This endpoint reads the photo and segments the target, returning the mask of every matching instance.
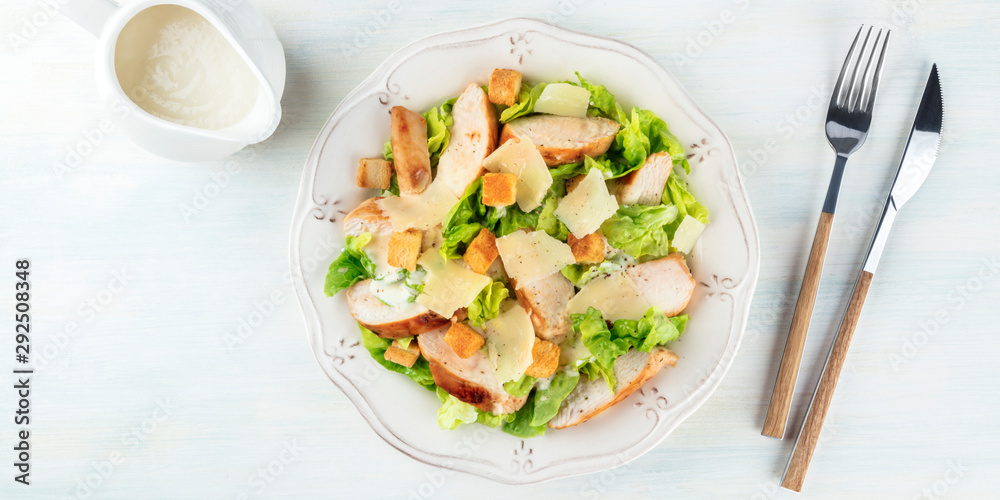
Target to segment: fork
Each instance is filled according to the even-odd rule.
[[[867,137],[872,118],[872,112],[891,31],[887,30],[883,40],[881,28],[869,48],[869,40],[873,30],[870,26],[866,32],[862,24],[852,44],[833,91],[826,121],[826,133],[828,141],[836,153],[835,164],[809,257],[764,424],[761,434],[782,439],[784,434],[790,403],[793,394],[807,332],[820,279],[845,167],[849,156],[863,145]],[[864,39],[859,49],[858,44],[864,31]],[[864,71],[859,80],[859,71],[863,64]],[[877,54],[877,64],[872,72]]]

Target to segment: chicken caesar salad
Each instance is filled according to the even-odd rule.
[[[343,292],[360,330],[361,343],[380,366],[408,377],[441,398],[437,421],[442,430],[476,422],[524,438],[583,423],[626,398],[666,366],[674,366],[679,358],[666,346],[682,336],[689,317],[684,313],[695,287],[686,259],[708,222],[709,212],[690,192],[683,176],[691,171],[683,146],[655,113],[636,107],[627,112],[608,89],[576,74],[577,81],[528,84],[516,70],[495,69],[486,86],[471,82],[460,95],[422,113],[397,105],[390,110],[391,132],[381,157],[358,160],[357,186],[381,191],[356,207],[343,220],[347,243],[331,264],[324,283],[327,297]]]

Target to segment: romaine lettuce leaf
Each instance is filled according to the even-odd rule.
[[[373,278],[375,271],[375,265],[362,249],[371,239],[371,233],[364,233],[356,237],[349,234],[346,238],[346,244],[340,255],[330,264],[324,285],[324,291],[327,296],[333,296],[361,280]]]
[[[667,318],[660,309],[654,306],[649,309],[643,317],[638,320],[621,319],[615,322],[611,330],[612,337],[627,339],[637,349],[644,352],[650,352],[653,347],[673,341],[680,337],[686,325],[688,316],[684,315]]]
[[[591,116],[602,116],[616,121],[620,123],[627,119],[620,105],[616,101],[615,96],[609,92],[605,86],[601,85],[595,85],[586,80],[577,72],[576,74],[581,86],[591,92],[589,112],[587,113]]]
[[[529,114],[533,112],[535,103],[541,94],[547,84],[543,83],[532,86],[523,83],[519,95],[518,102],[502,111],[499,121],[502,123],[506,123],[516,118]]]
[[[463,423],[472,423],[478,420],[479,414],[475,407],[456,398],[439,387],[435,390],[443,405],[439,408],[437,419],[439,427],[444,430],[453,430]]]
[[[540,208],[537,221],[536,229],[545,231],[550,236],[564,242],[568,240],[569,231],[565,224],[556,217],[554,213],[558,205],[558,199],[554,196],[548,196],[543,202]]]
[[[453,98],[446,101],[440,106],[430,109],[422,115],[425,119],[427,125],[428,151],[430,155],[431,165],[436,166],[442,154],[449,143],[450,135],[449,129],[453,124],[453,119],[451,113],[453,105],[457,98]]]
[[[506,422],[511,422],[515,417],[515,413],[496,415],[490,412],[487,412],[477,409],[477,418],[476,422],[482,425],[493,428],[499,427],[501,425]]]
[[[487,207],[481,201],[482,177],[475,180],[467,189],[456,205],[452,207],[443,220],[442,231],[443,242],[439,250],[442,256],[447,259],[461,258],[467,245],[472,241],[485,226],[483,222],[487,214]]]
[[[614,392],[615,380],[613,368],[616,359],[623,354],[627,353],[632,344],[628,338],[615,338],[609,329],[602,313],[593,307],[589,307],[586,313],[571,315],[574,330],[580,333],[582,341],[595,358],[592,362],[604,377],[611,391]]]
[[[522,397],[528,395],[534,386],[536,379],[525,374],[520,379],[509,381],[503,384],[504,390],[509,394],[515,397]]]
[[[517,437],[526,438],[542,435],[546,432],[546,424],[536,425],[532,425],[534,414],[535,401],[533,397],[529,397],[524,406],[514,413],[514,418],[510,421],[504,423],[502,428],[503,432],[513,435]]]
[[[632,166],[641,166],[650,154],[665,151],[670,155],[674,164],[682,166],[688,173],[690,169],[683,146],[677,138],[672,134],[664,121],[651,111],[633,108],[629,120],[622,122],[622,127],[616,136],[615,144],[628,164]]]
[[[524,212],[515,204],[507,207],[491,208],[492,219],[496,220],[494,233],[497,238],[502,237],[523,228],[535,228],[538,224],[538,220],[540,213],[539,209],[529,212]]]
[[[486,322],[498,316],[502,302],[509,296],[509,291],[503,282],[499,281],[493,281],[490,285],[485,287],[467,308],[468,322],[474,326],[481,326]]]
[[[576,386],[579,380],[579,373],[568,373],[564,370],[556,372],[546,388],[536,388],[533,397],[534,401],[533,414],[529,425],[534,427],[547,425],[550,420],[556,416],[563,401]]]
[[[678,217],[679,210],[674,205],[661,205],[652,206],[636,205],[620,207],[618,211],[601,225],[601,230],[611,246],[627,253],[637,259],[645,256],[660,257],[668,254],[670,250],[670,237],[676,228],[670,226]]]
[[[384,354],[392,343],[387,339],[383,339],[359,324],[359,328],[361,332],[361,343],[376,362],[391,371],[400,373],[410,378],[420,385],[432,391],[436,388],[427,360],[422,357],[418,358],[413,367],[409,368],[385,359]]]
[[[671,204],[677,207],[679,214],[671,229],[671,237],[685,215],[689,215],[704,224],[709,224],[709,213],[706,207],[697,201],[693,195],[688,191],[686,182],[680,178],[675,172],[671,172],[662,196],[662,202],[666,204]]]

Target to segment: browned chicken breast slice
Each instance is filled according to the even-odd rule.
[[[364,280],[356,283],[347,290],[347,300],[351,312],[356,321],[379,336],[385,338],[402,338],[427,332],[450,324],[449,319],[440,316],[415,302],[399,307],[389,306],[372,294],[370,288],[371,280]]]
[[[482,166],[483,160],[496,149],[498,137],[498,122],[494,106],[490,103],[486,94],[478,84],[470,83],[454,104],[451,115],[454,121],[450,131],[450,137],[448,145],[440,158],[437,168],[437,178],[448,186],[456,196],[461,197],[468,186],[485,172]]]
[[[649,155],[642,167],[618,179],[616,197],[620,205],[656,205],[660,204],[663,191],[672,169],[672,159],[665,151]]]
[[[515,293],[519,302],[528,313],[533,325],[537,337],[557,344],[561,343],[572,330],[572,322],[567,307],[568,302],[575,294],[574,284],[560,273],[556,272],[548,277],[540,279],[523,286],[516,282],[512,281],[515,287]]]
[[[375,197],[364,201],[357,207],[344,217],[343,222],[345,233],[353,236],[357,236],[366,232],[371,233],[383,233],[388,234],[392,232],[392,227],[389,218],[381,210],[376,201],[382,199],[381,197]]]
[[[674,316],[681,313],[691,299],[695,286],[695,282],[683,257],[678,253],[674,253],[662,258],[638,264],[627,269],[626,273],[635,284],[644,298],[653,306],[659,307],[666,316]]]
[[[606,381],[601,377],[591,381],[585,376],[581,376],[579,383],[563,402],[556,416],[548,423],[549,428],[560,429],[580,424],[601,413],[625,398],[638,389],[665,366],[674,366],[678,358],[672,351],[663,347],[655,347],[649,354],[633,349],[616,360],[614,368],[616,386],[614,394],[609,390]]]
[[[536,146],[548,166],[553,166],[581,161],[585,155],[595,157],[607,151],[620,127],[618,123],[608,119],[599,117],[573,117],[539,114],[514,119],[503,127],[500,139],[501,144],[514,137],[520,138],[526,137]]]
[[[486,357],[479,350],[467,359],[460,358],[444,339],[448,328],[441,328],[418,336],[417,340],[422,353],[429,362],[431,371],[436,385],[460,400],[470,404],[481,410],[499,414],[514,412],[523,406],[528,397],[514,397],[506,392],[496,378],[494,371]]]
[[[424,191],[432,179],[427,139],[426,121],[421,115],[401,106],[396,106],[391,109],[391,145],[394,159],[393,164],[397,175],[397,179],[401,194],[418,194]]]

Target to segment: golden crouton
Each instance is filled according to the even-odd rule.
[[[516,203],[516,186],[517,178],[514,174],[506,173],[486,173],[483,178],[482,199],[482,203],[487,206],[498,207],[508,206]]]
[[[414,271],[421,250],[423,237],[422,231],[412,228],[399,232],[394,232],[391,236],[388,245],[388,264],[394,267],[404,268],[410,271]]]
[[[392,163],[386,160],[378,158],[362,158],[359,162],[357,174],[357,186],[363,188],[389,189],[393,170]]]
[[[447,332],[444,338],[446,342],[456,353],[461,358],[466,359],[470,357],[484,345],[485,341],[483,337],[475,330],[463,323],[453,323]]]
[[[577,186],[585,178],[585,174],[581,174],[568,179],[565,183],[567,194],[572,192]]]
[[[506,69],[494,69],[491,75],[488,90],[489,99],[492,103],[513,106],[517,101],[521,90],[522,76],[518,71]]]
[[[604,260],[605,240],[601,233],[596,232],[587,235],[582,238],[575,237],[572,233],[568,235],[567,242],[575,258],[577,263],[599,263]]]
[[[385,352],[384,357],[386,360],[411,368],[419,357],[420,353],[419,347],[417,341],[411,341],[405,349],[401,347],[398,340],[395,340]]]
[[[485,274],[499,254],[496,244],[496,238],[488,229],[484,228],[479,233],[468,246],[468,247],[462,258],[473,272]]]
[[[536,337],[532,348],[532,364],[526,369],[525,374],[532,377],[539,378],[547,378],[557,371],[561,349],[556,343],[540,339]]]

